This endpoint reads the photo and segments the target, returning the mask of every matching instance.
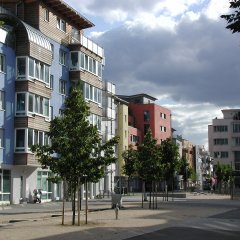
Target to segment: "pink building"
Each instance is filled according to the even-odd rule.
[[[129,144],[135,145],[137,142],[141,143],[148,129],[150,128],[152,132],[153,138],[157,139],[158,145],[164,140],[172,136],[171,115],[171,110],[167,109],[154,102],[158,99],[143,93],[141,94],[133,95],[129,96],[121,95],[119,97],[130,103],[128,104],[129,113],[129,129],[128,127],[129,135]]]

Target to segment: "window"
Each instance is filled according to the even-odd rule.
[[[240,137],[233,137],[232,140],[233,146],[239,146],[240,144]]]
[[[17,93],[17,97],[16,100],[17,98],[16,107],[16,115],[26,115],[26,107],[25,109],[26,102],[26,98],[25,100],[26,93]]]
[[[163,119],[166,119],[166,114],[162,113],[160,113],[160,117]]]
[[[0,72],[5,72],[5,55],[1,54],[0,55]]]
[[[228,158],[228,152],[214,152],[214,158]]]
[[[99,61],[97,65],[98,67],[98,68],[97,71],[98,69],[97,73],[98,77],[102,78],[102,65]]]
[[[102,117],[98,115],[94,114],[90,114],[88,118],[89,123],[97,127],[97,128],[100,132],[101,130]]]
[[[0,148],[4,147],[4,129],[0,128]]]
[[[16,132],[16,151],[25,151],[25,129],[17,129]]]
[[[30,151],[32,145],[36,144],[43,145],[48,145],[49,143],[49,138],[46,132],[35,130],[30,128],[28,129],[16,129],[16,144],[15,151],[18,152],[25,152]]]
[[[0,110],[4,110],[5,108],[5,92],[0,90]]]
[[[223,126],[219,125],[221,126],[214,126],[214,132],[227,132],[228,130],[228,126],[224,125]]]
[[[63,20],[59,18],[57,18],[57,28],[65,32],[66,32],[66,22]]]
[[[240,124],[236,123],[233,123],[233,132],[235,133],[239,133],[240,131]]]
[[[72,28],[72,37],[78,40],[80,40],[80,31],[77,29],[73,27]]]
[[[227,145],[228,143],[228,139],[226,138],[217,138],[219,139],[214,139],[214,145]]]
[[[61,79],[59,81],[59,93],[65,95],[66,95],[66,81],[65,81]]]
[[[48,22],[49,22],[49,10],[48,9],[44,9],[44,20]]]
[[[49,118],[49,107],[50,103],[49,99],[35,94],[29,93],[16,93],[16,115],[23,115],[36,114],[41,115],[45,117]]]
[[[54,76],[52,75],[50,75],[50,88],[53,89],[54,87]]]
[[[85,85],[85,90],[84,95],[87,100],[90,100],[99,104],[102,104],[102,90],[95,87],[87,83],[83,84]]]
[[[83,69],[90,72],[99,77],[100,80],[102,77],[102,63],[85,54],[82,52],[81,52],[74,51],[70,53],[70,70],[75,71],[73,70],[78,70]]]
[[[131,142],[135,143],[139,142],[139,136],[133,135],[130,136]]]
[[[39,61],[32,58],[26,57],[18,57],[17,60],[17,78],[20,79],[28,79],[28,78],[32,79],[36,79],[44,82],[47,84],[49,84],[49,80],[50,70],[49,66]],[[27,74],[28,72],[28,76]]]
[[[52,59],[54,59],[54,45],[51,43],[50,42],[51,46],[52,55]]]
[[[35,63],[34,59],[30,58],[29,59],[29,76],[33,78],[35,77],[34,65]]]
[[[166,127],[164,126],[160,126],[160,131],[162,132],[166,132]]]
[[[17,58],[17,75],[18,79],[20,76],[20,78],[22,77],[26,77],[26,58],[24,57],[19,57],[21,58]]]
[[[144,111],[144,121],[147,122],[150,120],[150,115],[149,111]]]
[[[77,69],[79,64],[78,63],[78,52],[71,52],[71,67],[76,67]]]
[[[42,171],[38,171],[37,174],[37,187],[38,189],[42,189],[46,194],[44,194],[42,195],[42,199],[46,200],[47,199],[52,199],[52,190],[51,188],[52,184],[49,180],[49,178],[51,175],[51,173],[50,172]]]
[[[11,171],[9,170],[0,169],[0,201],[10,201],[10,195],[11,197],[10,191],[11,193]]]
[[[66,66],[67,64],[67,53],[64,51],[60,49],[59,54],[59,63]]]

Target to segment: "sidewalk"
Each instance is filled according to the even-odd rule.
[[[205,227],[203,224],[208,222],[217,229],[224,226],[233,231],[238,230],[240,225],[240,220],[228,222],[210,217],[228,211],[240,208],[240,202],[228,200],[227,196],[221,196],[213,194],[202,194],[196,195],[192,194],[188,194],[186,199],[177,200],[166,202],[159,202],[158,209],[152,210],[148,208],[149,203],[145,201],[143,210],[141,207],[141,195],[135,196],[127,197],[123,201],[124,208],[119,211],[119,215],[117,221],[115,212],[111,207],[111,199],[89,200],[88,225],[85,224],[85,212],[81,210],[81,226],[71,226],[71,213],[68,205],[65,215],[65,226],[61,226],[61,202],[56,202],[46,203],[37,205],[35,204],[23,204],[26,206],[11,206],[7,209],[0,210],[0,234],[3,239],[15,240],[22,239],[26,240],[35,239],[57,240],[68,239],[66,240],[79,239],[83,240],[102,239],[110,240],[124,239],[170,227],[181,225],[182,226],[194,224]]]

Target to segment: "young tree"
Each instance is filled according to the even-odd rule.
[[[32,146],[32,151],[36,153],[37,158],[43,167],[49,167],[56,177],[66,180],[72,193],[73,213],[72,224],[75,225],[75,205],[76,191],[80,184],[85,183],[89,181],[96,182],[104,176],[104,168],[108,165],[116,161],[113,148],[118,141],[117,136],[103,145],[96,126],[91,125],[88,119],[90,114],[90,110],[83,97],[80,87],[78,87],[72,89],[69,96],[65,101],[65,108],[62,116],[54,118],[50,123],[49,136],[51,144],[50,146],[42,146],[36,145]]]
[[[122,156],[124,160],[125,164],[123,166],[123,173],[128,176],[128,189],[130,189],[130,183],[133,176],[136,175],[137,169],[136,171],[137,154],[137,150],[133,149],[133,146],[131,145],[130,144],[128,150],[125,150],[122,154]]]
[[[142,179],[143,183],[142,187],[143,193],[144,195],[145,191],[145,183],[148,182],[152,182],[157,179],[160,175],[161,169],[159,149],[157,144],[157,140],[152,137],[152,134],[150,128],[144,137],[143,143],[138,146],[137,157],[137,171],[140,178]],[[143,205],[143,200],[142,202],[142,207]]]
[[[177,164],[179,159],[179,155],[178,146],[169,138],[162,142],[160,146],[161,156],[162,163],[164,168],[164,176],[166,184],[172,182],[172,191],[173,189],[173,184],[175,172],[177,168]]]
[[[185,191],[186,189],[187,182],[189,170],[189,163],[188,163],[186,158],[184,157],[180,159],[177,163],[176,169],[178,174],[181,175],[183,175],[184,185]]]
[[[221,19],[222,18],[226,20],[228,25],[227,26],[226,28],[232,31],[232,33],[240,32],[240,0],[232,0],[228,3],[230,3],[230,7],[228,7],[235,10],[233,12],[229,14],[221,15]]]

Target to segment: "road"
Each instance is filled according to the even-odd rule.
[[[188,195],[187,199],[173,199],[175,201],[163,202],[159,198],[158,209],[148,209],[148,202],[144,202],[144,208],[141,208],[141,197],[137,196],[127,197],[123,199],[124,208],[119,211],[119,217],[116,221],[115,211],[111,209],[111,199],[93,200],[89,201],[88,225],[85,224],[84,208],[81,212],[81,226],[71,226],[70,202],[67,206],[67,211],[65,215],[65,225],[61,226],[61,203],[56,202],[40,204],[28,204],[13,206],[3,209],[0,208],[0,239],[16,240],[20,239],[29,240],[61,240],[65,239],[70,240],[76,239],[87,240],[115,240],[120,239],[139,240],[152,239],[177,240],[181,239],[188,240],[231,240],[240,239],[240,201],[235,200],[233,201],[227,197],[205,194],[207,195]]]

